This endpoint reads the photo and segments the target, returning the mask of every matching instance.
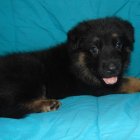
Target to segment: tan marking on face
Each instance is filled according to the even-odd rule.
[[[79,55],[78,63],[76,63],[80,66],[81,66],[83,76],[88,77],[86,78],[91,79],[92,78],[92,74],[86,65],[85,58],[86,57],[85,53],[81,52]]]
[[[80,71],[82,75],[82,77],[86,78],[88,80],[92,81],[93,74],[91,73],[89,69],[86,65],[85,58],[86,56],[84,52],[80,52],[79,55],[78,60],[76,64],[79,68]]]
[[[75,60],[73,64],[74,64],[74,65],[78,71],[77,70],[76,76],[80,78],[80,79],[86,83],[91,85],[92,84],[96,84],[94,83],[99,84],[100,84],[100,82],[97,78],[90,70],[87,66],[86,59],[86,54],[83,52],[79,52],[77,59],[78,60]]]
[[[85,65],[85,54],[82,52],[80,52],[78,60],[78,63],[82,65]]]
[[[113,37],[118,37],[118,34],[117,33],[113,33],[112,36]]]

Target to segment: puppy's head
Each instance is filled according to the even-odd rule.
[[[129,63],[130,53],[133,49],[134,37],[134,30],[132,26],[129,22],[116,17],[112,18],[107,18],[87,21],[79,24],[73,29],[68,33],[68,37],[69,51],[72,62],[72,69],[75,74],[84,82],[88,84],[99,84],[103,83],[106,85],[113,85],[119,82],[119,80],[121,77],[125,68],[127,67]]]

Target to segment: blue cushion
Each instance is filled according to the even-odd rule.
[[[140,42],[139,36],[140,32],[140,1],[138,0],[104,0],[100,1],[96,0],[70,0],[72,1],[66,0],[59,1],[53,0],[27,0],[21,1],[17,0],[11,1],[12,0],[0,1],[0,54],[4,54],[9,52],[37,50],[49,47],[66,40],[66,35],[67,31],[77,23],[84,20],[102,17],[109,16],[119,16],[132,22],[136,30],[136,35],[135,33],[136,39],[135,48],[134,52],[132,56],[132,62],[128,71],[128,75],[140,76],[140,63],[136,60],[140,60],[140,54],[139,56],[140,48],[139,46]]]
[[[94,140],[92,139],[99,140],[139,140],[140,136],[140,120],[139,122],[140,110],[139,108],[140,104],[140,94],[132,95],[111,95],[98,98],[91,96],[85,96],[71,97],[61,100],[62,104],[61,108],[54,112],[34,114],[30,115],[26,118],[17,120],[16,119],[12,119],[0,118],[0,139],[3,140],[86,140]]]
[[[136,76],[140,76],[140,38],[139,40],[140,32],[140,0],[101,0],[103,1],[95,0],[63,0],[59,1],[53,0],[7,0],[5,1],[0,1],[0,54],[2,54],[20,51],[27,51],[43,49],[66,40],[66,34],[69,29],[79,22],[83,20],[116,15],[128,20],[132,22],[136,31],[135,36],[136,40],[135,45],[135,49],[132,55],[132,62],[127,73],[129,75]],[[3,140],[46,140],[44,139],[53,140],[94,140],[92,139],[99,140],[127,140],[139,140],[140,136],[139,132],[140,128],[139,120],[140,112],[139,106],[140,106],[140,94],[134,94],[132,95],[112,95],[98,98],[89,96],[70,97],[62,100],[62,106],[59,110],[55,112],[35,114],[30,115],[26,118],[17,120],[13,119],[0,118],[0,139]]]

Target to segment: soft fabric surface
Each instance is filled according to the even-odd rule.
[[[62,1],[56,0],[7,0],[3,1],[0,1],[0,54],[4,54],[9,52],[22,51],[36,50],[46,48],[53,45],[61,42],[65,40],[67,31],[72,27],[79,22],[84,20],[102,17],[109,16],[119,16],[131,21],[136,29],[136,39],[135,48],[134,52],[132,56],[132,62],[129,69],[128,73],[129,75],[138,76],[140,73],[140,63],[137,62],[137,60],[140,60],[140,41],[139,37],[140,33],[140,0],[101,0],[103,1],[97,0],[60,0]]]
[[[72,97],[61,100],[62,104],[63,104],[59,110],[54,112],[34,114],[30,115],[26,118],[17,120],[16,119],[12,119],[0,118],[0,140],[139,140],[140,138],[140,94],[132,95],[133,94],[125,96],[126,95],[111,95],[98,98],[90,96],[86,96]]]
[[[140,0],[64,0],[6,0],[4,1],[0,0],[0,54],[4,54],[19,51],[26,51],[43,49],[65,40],[67,31],[78,22],[83,20],[115,15],[120,16],[131,21],[136,29],[135,37],[136,37],[135,49],[132,58],[132,62],[127,73],[129,75],[136,76],[140,76],[140,25]],[[30,115],[26,118],[17,120],[13,119],[0,118],[0,140],[140,140],[140,94],[135,94],[131,95],[112,95],[98,98],[89,96],[72,97],[62,100],[62,106],[59,110],[55,112],[35,114]]]

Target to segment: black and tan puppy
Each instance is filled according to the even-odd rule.
[[[127,21],[117,18],[103,18],[105,19],[100,19],[82,22],[72,29],[68,34],[68,38],[66,42],[51,49],[38,52],[24,53],[19,53],[0,57],[0,117],[9,117],[18,118],[23,116],[29,113],[36,112],[40,112],[54,110],[58,108],[60,104],[59,101],[52,99],[58,99],[73,95],[88,94],[96,96],[99,96],[111,93],[117,93],[121,92],[125,93],[134,92],[140,91],[140,80],[133,78],[122,78],[122,76],[129,63],[130,58],[130,54],[133,49],[134,37],[134,30],[131,24]]]

